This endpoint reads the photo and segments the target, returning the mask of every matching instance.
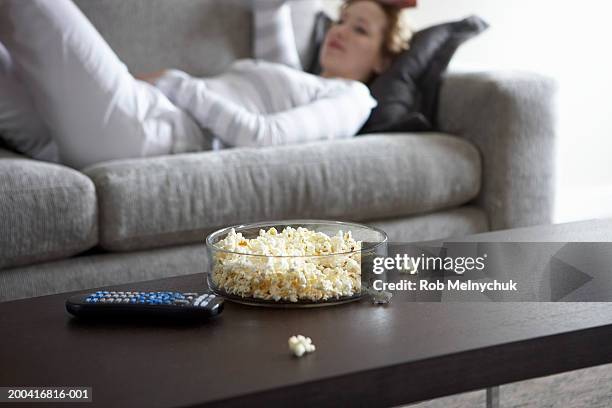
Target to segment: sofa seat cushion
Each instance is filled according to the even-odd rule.
[[[471,144],[459,138],[442,134],[429,133],[425,134],[377,134],[352,139],[256,149],[236,149],[102,163],[84,170],[96,184],[100,215],[100,245],[109,250],[130,250],[202,241],[208,231],[233,224],[275,219],[304,218],[347,219],[361,221],[417,214],[460,205],[475,197],[480,189],[481,166],[479,153]]]
[[[0,150],[0,269],[9,267],[65,258],[86,250],[96,245],[98,236],[96,195],[94,186],[90,179],[81,173],[63,166],[26,159],[21,156]]]

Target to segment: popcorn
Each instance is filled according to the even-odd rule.
[[[398,267],[397,268],[398,273],[403,274],[414,274],[418,273],[417,269],[412,259],[408,259],[404,264]]]
[[[393,295],[391,292],[385,291],[377,291],[373,289],[372,288],[369,292],[371,296],[373,305],[374,304],[381,305],[385,305],[389,304]]]
[[[230,294],[267,300],[296,302],[300,300],[318,301],[355,295],[361,291],[361,273],[360,256],[361,242],[354,240],[350,231],[345,232],[339,231],[337,235],[331,237],[321,232],[315,232],[303,227],[296,228],[287,227],[280,233],[273,227],[267,231],[261,230],[256,238],[248,239],[231,229],[225,238],[217,243],[215,247],[234,253],[216,252],[211,277],[216,286]]]
[[[316,349],[315,345],[312,342],[311,338],[300,335],[296,335],[298,336],[293,336],[289,338],[288,343],[290,351],[297,357],[302,357],[306,353],[314,352]]]

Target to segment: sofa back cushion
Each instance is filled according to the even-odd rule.
[[[212,75],[223,71],[234,59],[252,57],[252,32],[250,5],[250,0],[76,0],[75,2],[133,73],[149,72],[172,67],[180,69],[195,75]],[[292,1],[292,11],[297,44],[303,61],[309,61],[311,36],[315,13],[320,9],[320,0]]]
[[[472,145],[457,137],[441,134],[427,133],[420,135],[381,134],[353,139],[266,148],[246,148],[140,159],[120,160],[97,164],[85,170],[96,186],[99,208],[100,246],[109,251],[126,251],[198,242],[203,244],[206,234],[218,228],[240,223],[282,219],[307,218],[364,221],[414,215],[458,206],[474,198],[479,191],[481,170],[479,153]]]

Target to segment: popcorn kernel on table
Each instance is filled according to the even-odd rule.
[[[289,338],[288,343],[290,351],[297,357],[302,357],[304,354],[314,352],[316,348],[311,339],[302,335],[296,335],[298,336],[293,336]]]

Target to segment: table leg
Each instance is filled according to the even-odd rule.
[[[486,389],[486,408],[499,408],[499,386],[493,386],[495,387],[490,387]]]

